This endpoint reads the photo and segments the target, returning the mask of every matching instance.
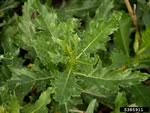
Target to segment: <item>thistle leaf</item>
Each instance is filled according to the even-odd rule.
[[[20,103],[24,102],[23,101],[24,96],[28,94],[29,92],[30,91],[31,91],[33,84],[37,84],[36,85],[38,89],[39,90],[43,89],[48,82],[49,82],[50,78],[52,78],[48,72],[43,70],[41,70],[38,68],[32,71],[26,68],[19,68],[13,67],[9,67],[10,71],[11,69],[12,75],[11,79],[7,81],[9,88],[10,91],[12,92],[14,90],[16,95],[18,98]]]
[[[19,51],[20,53],[19,48],[17,48],[14,41],[14,37],[16,36],[17,30],[13,30],[16,29],[16,25],[12,25],[14,26],[5,27],[8,29],[4,29],[1,34],[1,39],[0,39],[2,43],[1,44],[4,51],[3,60],[7,63],[5,64],[10,65],[21,66],[23,64],[23,60],[20,58],[18,58],[19,53]]]
[[[74,73],[83,81],[80,84],[80,85],[83,90],[82,92],[100,98],[105,98],[106,100],[111,96],[116,95],[119,90],[119,86],[126,87],[127,87],[140,83],[142,81],[146,80],[149,76],[146,74],[145,74],[138,72],[131,72],[130,70],[126,70],[124,71],[117,71],[109,72],[109,71],[105,74],[101,74],[100,72],[96,73],[95,73],[91,76],[87,76],[86,74],[82,73]],[[104,101],[105,104],[107,104],[111,105],[112,108],[113,104],[109,103],[109,101]],[[88,86],[87,84],[88,82]]]
[[[84,33],[84,38],[81,42],[81,46],[80,51],[78,54],[77,58],[75,59],[79,59],[83,54],[88,54],[94,52],[98,49],[105,49],[105,44],[109,39],[109,37],[108,36],[112,34],[112,33],[118,29],[118,21],[120,20],[121,14],[117,12],[116,12],[114,13],[113,13],[111,17],[107,20],[104,20],[100,17],[95,20],[93,20],[91,21],[89,26],[90,28],[86,31]]]
[[[17,46],[25,50],[29,51],[28,53],[28,57],[33,58],[35,58],[36,54],[36,53],[33,46],[34,39],[36,39],[35,33],[36,35],[36,33],[34,25],[32,23],[31,17],[34,10],[33,11],[32,4],[36,4],[35,1],[36,0],[31,0],[29,1],[24,4],[23,11],[23,15],[20,17],[18,17],[17,27],[18,29],[17,34],[18,35],[14,36],[14,41]]]
[[[64,104],[66,102],[70,100],[71,96],[73,96],[77,95],[78,92],[76,90],[77,87],[75,78],[71,71],[73,70],[71,69],[66,73],[67,72],[61,73],[59,73],[56,77],[56,81],[55,79],[54,85],[56,88],[56,92],[55,96],[54,96],[57,101],[59,101],[60,104]]]

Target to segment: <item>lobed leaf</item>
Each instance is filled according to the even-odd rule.
[[[73,70],[71,68],[68,72],[58,73],[58,74],[55,79],[54,85],[56,88],[56,92],[55,96],[54,96],[57,101],[59,101],[60,104],[64,104],[65,103],[71,99],[71,95],[72,96],[78,95],[76,94],[78,93],[76,88],[77,88],[76,80],[74,75],[73,75],[71,71]]]
[[[88,54],[94,52],[98,49],[105,49],[105,44],[109,39],[109,37],[108,36],[112,34],[112,33],[118,29],[118,21],[120,20],[121,14],[117,12],[114,12],[111,17],[107,20],[103,20],[100,16],[98,19],[94,20],[91,21],[89,27],[90,27],[89,30],[85,31],[84,32],[84,38],[81,42],[81,46],[80,50],[76,59],[78,59],[84,54]]]
[[[14,90],[21,104],[23,102],[23,98],[30,92],[28,91],[31,91],[33,84],[36,84],[37,89],[40,90],[46,87],[44,86],[49,83],[50,78],[52,78],[48,72],[43,70],[41,70],[38,68],[33,68],[36,69],[32,71],[26,68],[19,68],[13,67],[9,67],[12,73],[12,75],[11,79],[7,81],[9,88],[10,91],[13,91]]]
[[[9,65],[22,66],[23,62],[23,59],[22,58],[18,58],[18,57],[20,50],[18,47],[17,48],[14,41],[14,37],[16,37],[17,31],[16,29],[15,31],[16,26],[15,24],[12,26],[7,27],[2,31],[1,35],[1,39],[0,40],[2,41],[1,44],[4,51],[4,54],[2,59],[3,59],[4,62],[5,60],[6,65]]]
[[[111,96],[116,95],[119,90],[119,87],[128,87],[139,83],[145,80],[149,77],[147,74],[145,74],[138,72],[131,72],[130,70],[127,70],[123,71],[114,71],[110,72],[109,70],[106,74],[101,74],[100,72],[94,73],[90,76],[85,75],[87,74],[81,73],[75,73],[77,77],[78,75],[82,81],[80,84],[81,89],[82,87],[82,92],[99,98],[105,98],[106,100]],[[110,101],[104,101],[112,107],[114,105],[108,102]]]

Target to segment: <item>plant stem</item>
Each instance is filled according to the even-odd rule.
[[[127,8],[130,16],[131,16],[133,23],[134,26],[136,31],[138,34],[138,40],[140,44],[141,42],[141,38],[140,33],[138,28],[136,16],[135,12],[136,8],[136,4],[134,4],[133,10],[131,7],[129,0],[124,0]]]

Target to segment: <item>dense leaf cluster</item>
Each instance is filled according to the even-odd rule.
[[[39,0],[29,0],[24,3],[21,16],[16,14],[11,18],[1,15],[10,14],[9,10],[17,7],[20,2],[12,0],[8,1],[1,1],[2,6],[0,8],[0,19],[2,17],[0,37],[0,113],[68,113],[74,110],[86,111],[86,113],[91,113],[98,112],[98,108],[100,103],[107,106],[112,109],[112,113],[119,113],[120,107],[133,106],[146,107],[150,107],[150,87],[145,85],[150,76],[148,73],[141,72],[143,68],[149,72],[150,64],[150,51],[149,53],[150,45],[150,31],[148,19],[150,15],[148,12],[150,7],[149,3],[138,0],[137,17],[138,21],[142,17],[142,23],[138,26],[141,30],[141,42],[139,42],[133,26],[132,21],[124,7],[125,4],[116,0],[108,1],[110,0],[84,0],[77,0],[63,1],[54,5],[52,0],[41,1]],[[141,10],[144,4],[147,8]],[[14,22],[5,22],[8,20],[13,21]],[[139,13],[143,11],[145,13]]]

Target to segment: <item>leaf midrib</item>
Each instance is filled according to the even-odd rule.
[[[67,76],[63,89],[61,93],[63,95],[67,85],[69,79],[71,74],[72,68],[73,67],[71,67],[67,75]]]
[[[106,28],[110,28],[108,27],[112,25],[110,24],[106,27],[105,25],[105,28],[92,40],[81,52],[76,58],[77,59],[79,59],[84,52],[94,43],[105,30]],[[111,19],[106,22],[106,23],[110,21]],[[106,37],[105,35],[104,37]]]
[[[74,72],[74,74],[88,78],[96,79],[99,80],[112,81],[128,81],[134,79],[138,79],[139,77],[134,78],[130,78],[126,77],[129,79],[107,79],[98,77],[90,76],[85,75],[87,74]],[[142,80],[141,78],[140,80]]]

